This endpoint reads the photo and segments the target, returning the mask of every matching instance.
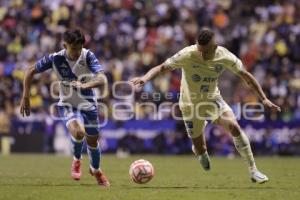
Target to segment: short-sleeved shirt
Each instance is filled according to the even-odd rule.
[[[214,58],[210,60],[204,60],[201,54],[198,50],[196,45],[192,45],[185,48],[180,51],[173,56],[169,58],[165,61],[164,65],[171,69],[182,68],[181,90],[180,103],[183,104],[183,103],[192,104],[211,99],[216,99],[221,97],[220,92],[217,85],[219,77],[225,69],[227,69],[235,73],[243,70],[243,65],[241,61],[233,54],[225,48],[221,46],[217,47]]]
[[[103,70],[102,66],[100,65],[98,60],[92,51],[83,48],[80,56],[77,60],[73,61],[68,59],[66,55],[66,51],[64,50],[45,56],[39,60],[37,62],[35,66],[37,72],[39,73],[45,71],[49,69],[53,69],[59,81],[59,99],[58,106],[64,106],[66,105],[74,107],[78,109],[87,110],[92,110],[96,108],[96,97],[93,89],[78,89],[70,86],[70,81],[81,81],[82,83],[86,82],[90,80]]]

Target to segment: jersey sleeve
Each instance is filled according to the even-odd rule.
[[[185,49],[182,49],[182,50],[178,52],[174,55],[166,60],[164,63],[164,64],[167,68],[172,69],[180,68],[184,67],[184,65],[186,61],[187,57],[187,53]]]
[[[232,53],[228,51],[226,58],[226,68],[233,72],[237,74],[239,72],[244,70],[244,67],[240,59],[238,58]]]
[[[93,52],[89,51],[87,52],[86,61],[88,66],[91,71],[92,72],[96,74],[97,73],[103,71],[103,67],[100,64],[98,60],[94,54]]]
[[[39,60],[37,62],[35,66],[36,69],[38,73],[44,72],[45,71],[51,68],[52,68],[53,62],[53,54],[49,54],[51,55],[47,55],[43,57]]]

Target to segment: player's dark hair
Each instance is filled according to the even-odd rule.
[[[85,42],[85,37],[83,31],[79,29],[69,29],[63,33],[63,39],[66,43],[71,44],[82,44],[82,46]]]
[[[211,40],[214,36],[215,35],[213,31],[211,29],[207,28],[202,28],[204,29],[201,29],[197,37],[197,43],[200,45],[207,45]]]

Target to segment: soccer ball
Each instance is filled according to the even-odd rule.
[[[149,182],[153,177],[154,175],[154,169],[152,165],[149,161],[142,159],[141,159],[134,161],[130,166],[129,170],[129,174],[131,178],[135,183],[142,184]]]

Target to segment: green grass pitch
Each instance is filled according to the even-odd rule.
[[[252,183],[249,178],[245,164],[240,158],[231,160],[224,158],[212,157],[212,170],[208,172],[203,171],[196,159],[192,156],[153,156],[147,155],[135,156],[124,159],[120,159],[113,155],[103,155],[102,160],[102,167],[109,178],[112,186],[109,188],[102,188],[96,185],[96,180],[88,174],[88,160],[86,156],[84,158],[83,171],[83,178],[79,181],[73,181],[70,177],[70,168],[71,158],[67,157],[43,155],[14,155],[10,156],[0,156],[0,200],[17,200],[21,199],[28,200],[101,200],[199,200],[215,200],[217,199],[228,200],[236,199],[241,200],[279,200],[283,199],[288,200],[295,200],[300,199],[300,159],[296,157],[292,158],[268,158],[262,157],[257,159],[257,163],[261,170],[269,176],[270,182],[261,185]],[[136,184],[131,181],[128,174],[128,169],[132,161],[141,158],[149,160],[154,165],[155,171],[155,176],[151,182],[143,185]]]

